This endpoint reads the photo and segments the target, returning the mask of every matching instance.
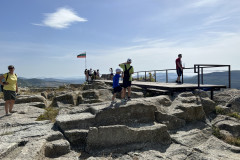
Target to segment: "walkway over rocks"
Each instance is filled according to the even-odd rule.
[[[224,85],[215,85],[209,84],[201,85],[199,88],[197,84],[190,84],[184,83],[186,84],[169,83],[151,82],[150,82],[132,81],[132,85],[138,86],[148,90],[149,89],[156,89],[160,91],[158,92],[162,91],[163,94],[169,93],[167,94],[173,94],[174,92],[178,92],[193,91],[196,89],[202,89],[200,90],[210,91],[211,93],[211,99],[213,99],[213,92],[216,91],[217,91],[223,88],[228,88]],[[107,84],[112,84],[112,81],[110,80],[95,80],[97,81],[101,81]],[[122,81],[118,82],[121,84],[122,84]]]

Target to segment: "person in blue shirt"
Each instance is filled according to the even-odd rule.
[[[112,104],[116,102],[114,101],[116,97],[117,92],[118,93],[121,93],[121,97],[123,100],[123,95],[122,88],[119,83],[119,79],[121,76],[120,77],[121,71],[121,69],[116,69],[116,73],[114,77],[113,78],[113,93],[112,100]]]

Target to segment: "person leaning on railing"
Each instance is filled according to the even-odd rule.
[[[181,75],[182,77],[183,70],[181,58],[182,58],[182,54],[179,54],[178,57],[175,62],[176,62],[176,69],[178,77],[177,78],[176,83],[181,84],[182,82],[180,80]]]

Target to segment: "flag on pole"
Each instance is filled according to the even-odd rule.
[[[78,55],[77,54],[77,58],[86,58],[86,52],[85,52],[83,53],[82,53]]]

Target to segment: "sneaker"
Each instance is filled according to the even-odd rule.
[[[178,81],[178,84],[182,84],[182,82],[180,81]]]
[[[112,101],[111,104],[114,104],[118,101]]]
[[[126,100],[131,101],[131,97],[127,97],[129,98]]]
[[[177,79],[175,82],[178,83]]]
[[[127,100],[123,99],[121,101],[122,105],[124,103],[126,103],[126,101]]]

